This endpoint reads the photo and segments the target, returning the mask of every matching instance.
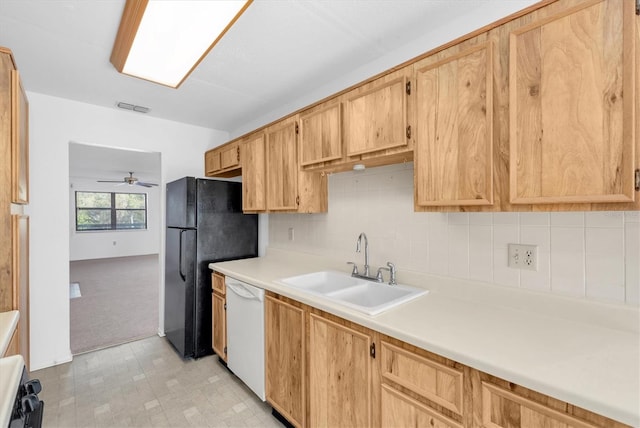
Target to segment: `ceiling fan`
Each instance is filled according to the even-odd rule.
[[[97,180],[97,182],[108,183],[120,183],[117,185],[122,185],[126,184],[131,185],[136,185],[146,187],[152,187],[158,185],[155,183],[142,182],[137,178],[133,176],[133,172],[129,172],[129,176],[125,177],[121,180]]]

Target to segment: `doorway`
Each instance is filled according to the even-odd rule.
[[[160,221],[160,153],[139,151],[71,142],[69,146],[70,208],[69,230],[70,234],[69,287],[70,311],[70,334],[71,350],[74,355],[124,343],[157,334],[159,325],[160,262],[159,258],[161,230]],[[143,201],[143,205],[128,206],[125,200]],[[134,176],[136,181],[128,180]]]

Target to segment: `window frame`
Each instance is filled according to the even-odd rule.
[[[148,193],[144,192],[120,192],[98,191],[76,190],[74,194],[75,216],[75,232],[105,232],[138,231],[148,230]],[[110,228],[79,228],[78,219],[78,212],[83,211],[109,211]],[[117,214],[123,211],[144,211],[144,227],[134,228],[126,228],[118,227]],[[110,207],[78,207],[78,193],[101,194],[110,194]],[[129,195],[144,195],[144,208],[116,208],[116,195],[120,194]]]

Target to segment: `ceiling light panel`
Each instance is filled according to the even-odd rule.
[[[252,0],[216,0],[212,1],[198,0],[194,1],[180,0],[176,1],[166,0],[128,0],[122,19],[111,62],[123,73],[172,87],[178,87],[250,4]],[[126,52],[127,46],[123,49],[118,43],[131,44],[121,66],[115,52]],[[120,33],[134,33],[134,39],[122,37]],[[126,15],[132,12],[140,14],[137,19]],[[137,23],[137,28],[132,32],[132,27]]]

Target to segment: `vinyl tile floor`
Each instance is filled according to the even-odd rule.
[[[45,403],[43,427],[278,427],[283,427],[271,414],[271,407],[263,402],[247,387],[220,363],[217,356],[210,356],[194,360],[182,360],[164,337],[153,336],[149,338],[75,356],[72,362],[32,372],[29,377],[40,379],[43,388],[39,396]]]

